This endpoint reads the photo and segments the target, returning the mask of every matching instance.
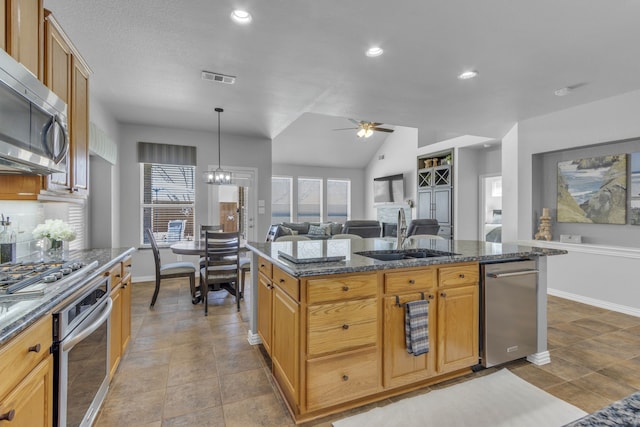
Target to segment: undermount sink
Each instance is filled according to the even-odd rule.
[[[359,255],[383,261],[389,261],[413,259],[422,258],[439,257],[458,255],[456,253],[432,250],[428,249],[407,249],[405,250],[383,250],[371,251],[355,252]]]

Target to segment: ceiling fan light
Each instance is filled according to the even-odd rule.
[[[384,51],[383,49],[377,46],[376,46],[369,48],[366,52],[366,56],[371,57],[376,57],[382,55]]]
[[[361,138],[366,136],[366,130],[364,128],[360,128],[357,132],[357,136]]]
[[[248,12],[244,10],[236,9],[238,10],[234,10],[231,14],[231,19],[235,22],[239,24],[249,24],[252,20],[252,15]]]
[[[364,137],[367,138],[371,137],[373,134],[373,130],[369,128],[365,130]]]

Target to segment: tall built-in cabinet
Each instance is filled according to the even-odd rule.
[[[295,278],[291,276],[265,258],[258,257],[258,306],[257,329],[267,352],[271,356],[273,374],[296,422],[300,422],[391,396],[415,388],[462,375],[479,362],[479,270],[476,262]],[[407,353],[405,337],[405,303],[420,299],[429,301],[428,315],[429,353],[417,356]]]
[[[69,151],[66,161],[66,172],[43,177],[32,175],[13,176],[9,175],[0,175],[0,200],[37,200],[41,194],[45,194],[50,198],[59,195],[67,196],[71,194],[84,196],[88,193],[89,139],[89,81],[90,69],[50,12],[43,9],[42,0],[0,0],[0,8],[5,17],[2,21],[5,27],[0,38],[0,46],[22,64],[63,100],[67,103]]]
[[[453,207],[452,203],[453,199],[453,170],[450,160],[445,160],[445,156],[426,158],[418,158],[417,185],[417,218],[424,219],[437,219],[440,226],[439,235],[448,239],[453,239],[453,220],[452,211]]]

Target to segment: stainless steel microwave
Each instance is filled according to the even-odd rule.
[[[21,174],[44,175],[66,171],[66,161],[69,148],[67,126],[67,104],[50,90],[23,66],[0,48],[0,174]]]

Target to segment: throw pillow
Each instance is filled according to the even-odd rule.
[[[342,224],[338,223],[331,223],[331,235],[341,234],[343,226]]]
[[[324,229],[324,234],[328,236],[332,235],[332,227],[331,229],[332,224],[330,223],[322,223],[321,222],[320,227]]]
[[[308,234],[311,235],[324,235],[326,234],[325,231],[327,229],[321,226],[311,225],[310,224]]]
[[[292,235],[292,230],[289,228],[284,226],[280,226],[280,231],[279,235]]]

